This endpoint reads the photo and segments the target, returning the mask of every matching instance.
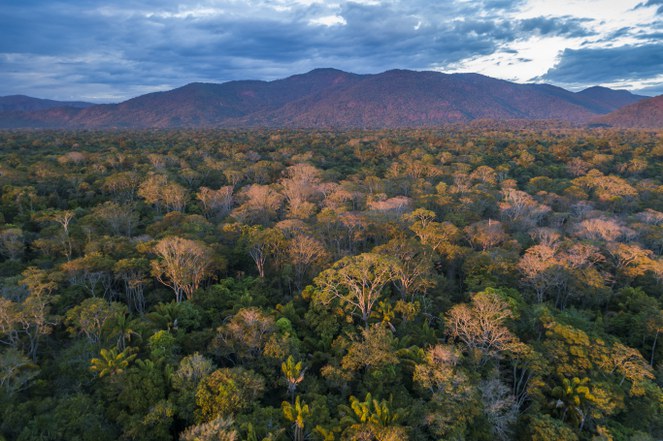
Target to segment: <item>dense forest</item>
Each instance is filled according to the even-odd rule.
[[[654,440],[663,438],[663,132],[531,127],[515,129],[489,127],[380,131],[0,131],[0,440],[322,440]]]

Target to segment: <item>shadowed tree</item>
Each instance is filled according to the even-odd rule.
[[[294,270],[294,282],[296,290],[299,291],[303,290],[304,281],[307,277],[312,267],[320,265],[328,258],[328,254],[323,244],[316,239],[308,235],[302,234],[296,234],[292,239],[288,241],[287,248],[287,253]]]
[[[0,353],[0,390],[4,390],[7,394],[11,395],[24,389],[32,379],[39,374],[39,367],[34,363],[20,351],[13,348],[10,348]]]
[[[75,286],[80,286],[87,290],[90,296],[95,297],[99,287],[103,290],[102,296],[108,296],[111,294],[112,278],[112,270],[115,263],[111,258],[98,252],[93,252],[81,257],[77,258],[62,264],[62,270],[68,277],[71,284]]]
[[[51,333],[54,326],[59,323],[60,317],[51,313],[51,306],[58,298],[52,294],[58,287],[57,278],[45,271],[31,266],[22,273],[21,285],[27,288],[28,294],[21,302],[15,302],[0,297],[0,332],[1,342],[7,343],[14,347],[19,344],[19,340],[22,335],[27,341],[27,353],[34,362],[37,358],[37,353],[41,336]]]
[[[442,439],[454,439],[453,435],[461,435],[479,412],[480,407],[476,392],[465,373],[459,366],[461,359],[461,353],[457,348],[451,345],[438,344],[426,350],[424,360],[415,366],[413,376],[414,383],[423,393],[428,403],[425,423],[435,435]]]
[[[113,268],[115,279],[121,281],[124,287],[124,291],[127,303],[131,309],[142,315],[145,311],[145,303],[144,288],[148,280],[148,274],[150,266],[148,260],[143,258],[128,258],[119,260]]]
[[[254,359],[261,356],[270,335],[275,332],[275,322],[273,318],[256,308],[242,308],[225,324],[217,329],[218,333],[210,345],[219,355],[226,356],[233,354],[240,360]]]
[[[88,298],[76,306],[68,310],[65,316],[65,323],[68,327],[68,331],[73,335],[79,334],[84,335],[92,344],[99,344],[102,339],[102,335],[106,330],[108,323],[120,316],[124,316],[127,306],[116,302],[109,303],[105,300],[100,298]]]
[[[19,260],[22,255],[23,255],[25,247],[23,231],[19,228],[7,228],[0,231],[0,255],[1,255],[11,260]]]

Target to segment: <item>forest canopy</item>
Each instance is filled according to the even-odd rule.
[[[663,299],[663,132],[527,127],[512,129],[486,126],[432,130],[358,131],[0,131],[0,440],[296,440],[653,440],[663,438]]]

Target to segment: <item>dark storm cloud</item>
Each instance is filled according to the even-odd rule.
[[[663,43],[655,43],[636,47],[626,46],[607,48],[581,49],[577,50],[569,49],[564,50],[558,63],[541,78],[547,81],[570,84],[587,82],[604,83],[628,80],[640,80],[654,77],[663,73]]]

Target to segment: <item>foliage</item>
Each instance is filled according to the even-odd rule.
[[[663,326],[663,152],[660,132],[570,128],[527,123],[509,128],[487,122],[472,126],[388,131],[207,130],[70,132],[48,131],[0,131],[0,439],[143,440],[406,440],[647,440],[663,438],[662,398]]]

